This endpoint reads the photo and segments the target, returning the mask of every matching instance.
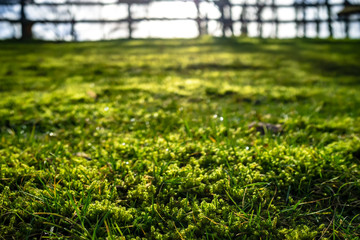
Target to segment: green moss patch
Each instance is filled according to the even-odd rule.
[[[0,178],[0,239],[39,239],[43,238],[64,239],[68,238],[81,239],[357,239],[360,235],[360,123],[360,49],[358,40],[276,40],[203,38],[195,40],[144,40],[97,42],[92,43],[0,42]]]

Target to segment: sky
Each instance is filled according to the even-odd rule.
[[[100,7],[72,7],[70,8],[60,7],[55,11],[46,7],[27,7],[26,11],[27,17],[34,20],[39,19],[118,19],[127,17],[127,5],[109,5]],[[195,21],[144,21],[134,25],[133,38],[193,38],[198,36],[198,30]],[[197,13],[194,3],[188,2],[175,1],[173,2],[155,2],[146,7],[139,5],[132,5],[132,18],[155,17],[163,17],[167,18],[176,17],[196,17]],[[80,23],[75,26],[78,41],[109,39],[124,38],[128,38],[127,24],[90,24]],[[48,40],[71,40],[69,24],[63,24],[56,26],[49,24],[35,24],[33,28],[34,35],[36,38]],[[0,38],[20,37],[20,26],[12,26],[8,23],[0,22]],[[220,18],[220,13],[216,7],[210,3],[202,3],[200,7],[202,17],[207,16],[210,18]],[[296,36],[295,24],[279,24],[279,38],[292,38]],[[295,18],[295,12],[293,8],[279,8],[278,15],[280,20],[291,20]],[[0,9],[0,18],[8,17],[14,19],[18,18],[20,6],[16,6],[11,9]],[[221,36],[221,25],[215,21],[210,21],[208,25],[208,33],[215,36]],[[337,22],[333,25],[335,38],[341,38],[345,36],[344,27],[344,23]],[[360,38],[360,22],[350,23],[350,38]],[[263,29],[264,37],[274,37],[274,28],[273,24],[264,24]],[[308,24],[307,29],[307,37],[316,37],[316,28],[315,24]],[[257,36],[257,23],[248,24],[249,36]],[[328,37],[327,23],[320,24],[320,37]],[[306,13],[308,19],[314,19],[317,13],[316,8],[309,8]],[[265,8],[262,15],[263,19],[272,19],[272,13],[270,8]],[[241,12],[241,7],[234,7],[232,10],[233,19],[238,19]],[[240,35],[240,23],[234,23],[234,35]],[[319,11],[320,18],[327,19],[325,7]],[[292,4],[294,0],[277,0],[277,3],[286,4]],[[249,9],[248,16],[253,19],[257,18],[254,10]],[[332,14],[334,18],[341,7],[332,7]],[[343,0],[330,0],[334,3],[337,2],[342,4]],[[248,3],[255,2],[255,0],[248,0]]]

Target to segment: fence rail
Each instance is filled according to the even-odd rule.
[[[301,28],[304,36],[306,38],[307,24],[316,24],[316,33],[319,37],[321,23],[326,23],[329,33],[329,37],[333,37],[333,26],[334,22],[343,22],[345,26],[345,35],[349,38],[349,24],[352,22],[360,22],[360,16],[353,18],[348,15],[334,16],[332,13],[333,7],[342,7],[345,9],[352,5],[346,0],[342,3],[329,3],[329,0],[320,0],[310,3],[305,0],[294,0],[294,4],[276,4],[274,0],[256,0],[256,3],[247,3],[246,0],[241,3],[233,3],[229,0],[118,0],[114,2],[73,1],[57,2],[36,2],[32,0],[0,0],[0,7],[11,6],[20,6],[20,16],[16,19],[0,17],[0,22],[7,22],[13,24],[20,24],[22,31],[21,39],[32,39],[32,28],[34,24],[71,24],[73,39],[75,39],[75,25],[79,23],[99,24],[116,23],[127,23],[128,38],[132,38],[133,32],[133,24],[145,21],[179,21],[183,20],[196,21],[199,35],[208,34],[208,21],[215,21],[221,24],[222,35],[226,37],[226,33],[234,34],[234,23],[241,23],[240,34],[248,35],[248,23],[257,23],[258,36],[263,38],[263,24],[271,23],[275,25],[275,36],[278,37],[278,25],[292,23],[296,24],[296,31],[298,37]],[[26,8],[33,6],[39,7],[44,6],[49,7],[76,6],[80,7],[85,6],[107,6],[110,5],[127,5],[127,17],[116,19],[74,19],[76,18],[62,20],[42,19],[29,19],[26,15]],[[179,17],[167,18],[149,17],[133,18],[132,6],[137,5],[148,5],[154,2],[193,2],[197,10],[197,17]],[[220,13],[220,18],[213,18],[201,15],[200,10],[202,2],[210,3],[217,7]],[[295,18],[291,20],[280,20],[278,10],[282,8],[293,8],[295,12]],[[306,11],[311,8],[315,8],[317,12],[316,17],[309,19],[306,16]],[[263,19],[263,12],[266,8],[270,9],[273,16],[269,19]],[[241,7],[241,14],[237,17],[232,17],[232,9],[235,7]],[[250,9],[255,12],[256,18],[250,19],[248,13]],[[326,17],[320,17],[320,13],[321,9],[326,9]]]

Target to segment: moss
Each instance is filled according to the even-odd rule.
[[[38,43],[1,42],[0,55],[0,129],[0,237],[21,239],[48,237],[62,239],[258,239],[303,239],[325,238],[356,239],[359,235],[358,200],[360,196],[359,167],[360,102],[358,84],[360,54],[357,40],[292,40],[226,39],[206,38],[193,40],[143,40],[88,43]],[[281,126],[281,132],[269,131],[258,132],[248,127],[253,122],[271,126]]]

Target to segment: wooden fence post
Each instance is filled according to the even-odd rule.
[[[256,13],[258,28],[258,35],[261,39],[263,37],[263,33],[262,18],[262,13],[264,6],[264,4],[259,1],[261,0],[257,0],[256,4],[257,10],[256,8]]]
[[[316,35],[319,39],[320,35],[320,7],[319,0],[318,0],[316,4],[317,4],[316,9],[317,9],[316,22],[316,34],[318,35]]]
[[[198,35],[199,37],[203,35],[202,21],[200,11],[200,0],[194,0],[195,5],[197,10],[197,16],[196,21],[198,29]]]
[[[240,15],[241,29],[240,28],[241,32],[241,35],[246,36],[248,35],[247,20],[247,3],[246,1],[248,0],[244,0],[244,2],[242,6],[242,10]]]
[[[132,25],[132,17],[131,6],[131,2],[129,2],[127,3],[128,7],[128,20],[127,18],[128,22],[128,38],[131,39],[132,39],[132,34],[133,30]]]
[[[303,12],[302,16],[303,14],[302,18],[303,30],[303,38],[306,38],[307,32],[307,28],[306,13],[306,5],[305,0],[302,0],[302,10]]]
[[[299,15],[298,17],[299,13],[299,2],[298,4],[297,0],[294,1],[295,15],[296,31],[296,37],[299,37],[300,28]]]
[[[349,27],[349,15],[344,15],[343,17],[345,25],[345,30],[346,38],[349,38],[350,34]],[[350,2],[348,0],[344,0],[344,4],[345,8],[350,5]]]
[[[22,32],[21,39],[24,40],[31,40],[33,37],[32,33],[32,29],[33,23],[28,21],[26,17],[25,9],[26,5],[26,0],[21,0],[20,3],[20,13],[21,17],[20,22],[21,20],[21,34]]]
[[[231,34],[231,36],[234,36],[233,22],[232,13],[232,8],[233,6],[230,1],[227,1],[228,10],[228,14],[227,27],[230,28]]]
[[[220,17],[220,21],[222,25],[222,36],[225,37],[226,35],[226,27],[225,22],[224,9],[224,5],[222,0],[220,0],[219,4],[218,5],[221,16]]]
[[[275,4],[275,0],[272,0],[272,10],[273,22],[275,26],[275,38],[278,38],[278,17],[277,6]]]
[[[210,34],[209,33],[209,29],[208,26],[209,20],[208,16],[206,13],[205,20],[205,29],[204,30],[206,35]]]
[[[72,41],[77,41],[77,36],[75,26],[76,22],[74,18],[74,16],[71,22],[71,33]]]
[[[331,5],[329,4],[329,0],[325,0],[325,4],[327,9],[327,18],[328,16],[327,21],[328,25],[329,37],[331,37],[332,39],[333,35],[332,21],[331,17],[332,13],[331,15]]]

